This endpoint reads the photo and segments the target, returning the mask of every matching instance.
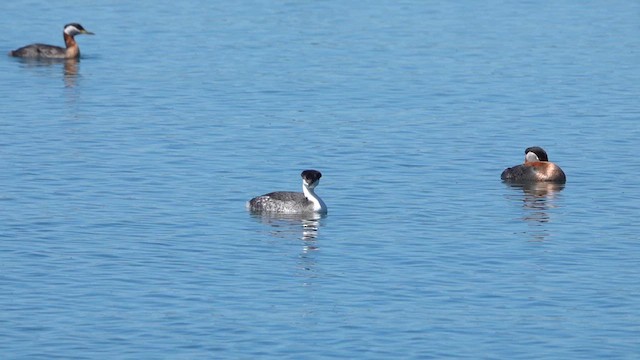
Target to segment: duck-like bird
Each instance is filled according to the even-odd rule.
[[[248,209],[253,212],[291,214],[319,213],[323,214],[327,213],[327,207],[320,197],[315,193],[314,189],[319,183],[322,174],[316,170],[305,170],[301,172],[302,182],[302,188],[303,192],[297,192],[281,191],[273,192],[253,198],[247,204]]]
[[[550,182],[562,184],[566,183],[566,176],[562,169],[557,165],[549,161],[547,154],[541,147],[530,147],[525,150],[525,163],[505,169],[501,175],[501,179],[506,182],[517,183]]]
[[[63,34],[66,48],[38,43],[25,46],[9,52],[10,56],[26,58],[59,59],[77,59],[80,55],[80,50],[74,38],[78,34],[94,35],[94,33],[88,31],[83,28],[83,26],[77,23],[69,23],[64,26]]]

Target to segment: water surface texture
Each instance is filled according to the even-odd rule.
[[[83,57],[79,62],[37,62],[5,57],[0,60],[0,349],[3,359],[141,359],[145,358],[288,359],[342,358],[359,359],[634,359],[640,352],[640,227],[637,222],[640,206],[638,142],[640,138],[640,4],[633,1],[566,1],[552,2],[296,1],[209,2],[205,1],[6,2],[0,8],[5,20],[0,45],[5,52],[33,42],[62,45],[62,25],[76,21],[97,35],[77,37]],[[246,200],[274,190],[301,190],[300,170],[311,168],[324,173],[317,192],[329,206],[328,216],[312,218],[254,216],[245,211]],[[542,146],[569,177],[566,186],[511,187],[499,181],[502,169],[522,162],[526,146]]]

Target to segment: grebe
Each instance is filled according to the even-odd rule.
[[[81,34],[94,35],[94,33],[87,31],[79,23],[71,23],[64,26],[63,34],[66,48],[51,45],[41,44],[31,44],[9,52],[9,56],[28,58],[66,59],[78,58],[80,54],[79,48],[74,38],[77,35]]]
[[[524,163],[504,170],[501,175],[501,179],[508,182],[519,183],[542,182],[548,182],[564,184],[566,181],[566,176],[562,169],[554,163],[548,161],[547,153],[540,147],[535,146],[525,149],[525,161]]]
[[[327,213],[327,207],[320,197],[314,192],[314,188],[317,186],[322,175],[318,170],[305,170],[301,172],[303,193],[297,192],[284,192],[286,191],[272,192],[252,199],[246,204],[250,211],[255,212],[260,212],[289,214],[312,213]]]

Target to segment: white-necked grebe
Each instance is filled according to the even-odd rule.
[[[566,181],[566,176],[562,169],[557,165],[548,161],[547,153],[540,147],[535,146],[525,149],[525,163],[505,169],[500,176],[503,181],[517,183],[542,182],[551,182],[564,184]]]
[[[272,192],[252,199],[246,204],[250,211],[255,212],[262,212],[288,214],[311,213],[327,213],[327,207],[320,197],[314,192],[314,188],[318,185],[322,174],[316,170],[305,170],[301,172],[302,182],[302,188],[303,192],[292,192],[284,191]]]
[[[51,45],[41,44],[31,44],[9,52],[9,56],[28,58],[66,59],[78,58],[80,55],[79,47],[74,38],[77,35],[82,34],[93,35],[94,33],[87,31],[79,23],[71,23],[64,26],[63,33],[66,48]]]

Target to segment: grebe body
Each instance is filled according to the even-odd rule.
[[[247,203],[248,209],[253,212],[258,212],[288,214],[315,213],[327,213],[327,207],[321,198],[314,191],[322,175],[318,170],[305,170],[301,172],[303,192],[278,191],[259,196],[252,199]]]
[[[93,33],[86,30],[78,23],[71,23],[64,26],[63,35],[66,47],[65,48],[57,46],[42,44],[31,44],[12,51],[8,54],[15,57],[30,58],[59,59],[77,59],[80,55],[80,51],[77,43],[74,38],[75,36],[80,34],[93,35]]]
[[[566,183],[566,176],[562,169],[557,165],[548,161],[547,153],[541,148],[536,146],[525,149],[525,163],[505,169],[501,175],[501,179],[507,182],[518,183],[549,182],[562,184]]]

